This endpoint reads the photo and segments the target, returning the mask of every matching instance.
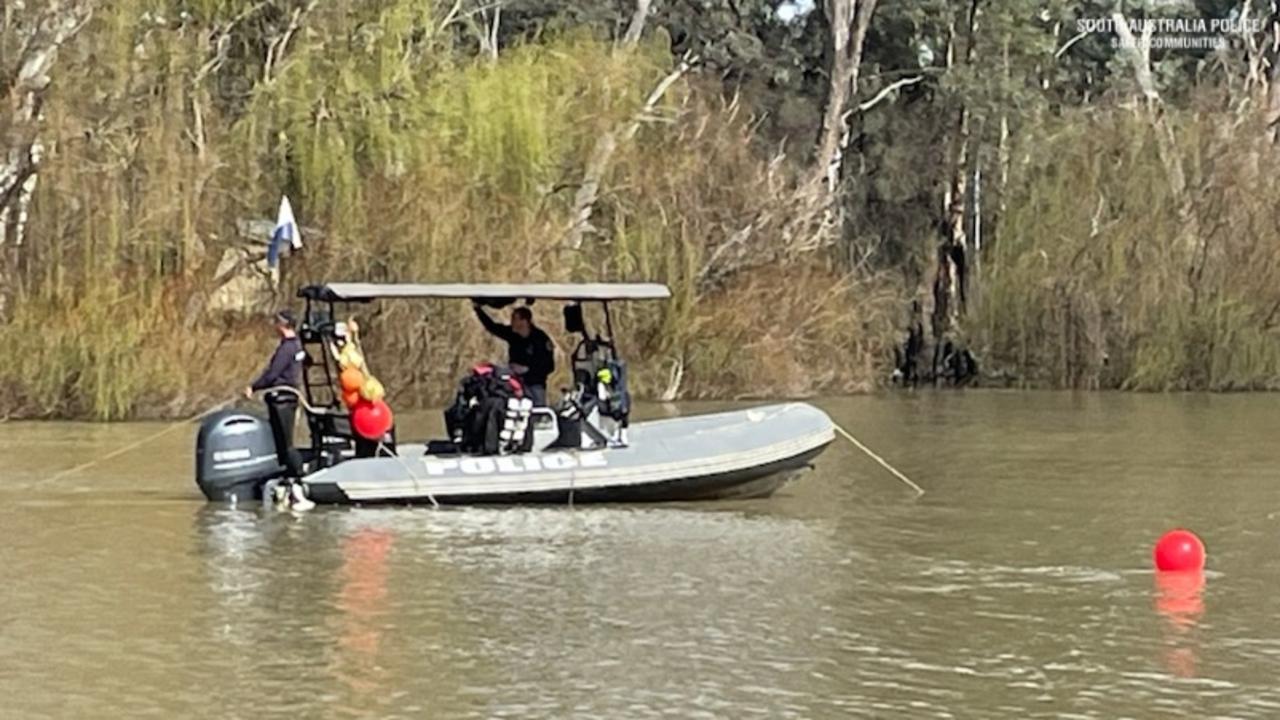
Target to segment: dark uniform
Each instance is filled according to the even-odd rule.
[[[298,405],[297,395],[286,392],[272,392],[264,396],[279,462],[286,468],[291,477],[300,478],[304,475],[300,456],[293,448],[292,442]],[[306,355],[300,340],[296,336],[282,338],[264,371],[250,386],[254,392],[277,386],[298,387],[301,379],[302,363]]]
[[[546,380],[555,369],[554,344],[546,333],[532,324],[529,337],[522,337],[508,325],[500,324],[489,317],[480,306],[475,306],[475,312],[487,331],[506,342],[509,350],[508,363],[522,365],[528,369],[519,378],[528,398],[537,406],[546,406]]]

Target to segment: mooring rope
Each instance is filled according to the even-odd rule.
[[[304,394],[296,388],[292,386],[274,386],[257,392],[268,393],[282,392],[294,395],[298,400],[299,404],[308,412],[314,414],[322,414],[327,411],[323,409],[317,409],[309,404]]]
[[[917,497],[922,496],[926,492],[918,485],[861,442],[849,432],[837,424],[833,423],[834,428],[848,440],[900,480],[916,491]]]
[[[229,406],[241,398],[237,395],[203,411],[196,415],[172,423],[161,430],[115,450],[103,456],[60,472],[41,481],[44,483],[53,482],[103,463],[140,448],[190,423],[198,421]],[[300,404],[310,412],[315,412],[301,392],[290,386],[275,386],[262,392],[286,392],[294,394],[299,400]]]
[[[439,509],[440,505],[432,493],[429,488],[421,485],[418,477],[411,467],[405,462],[403,458],[386,447],[385,444],[380,442],[378,446],[378,452],[386,452],[388,456],[395,458],[408,473],[414,485],[415,492],[425,492],[434,509]]]
[[[196,415],[182,420],[176,421],[159,431],[93,460],[60,472],[41,481],[45,483],[53,482],[103,463],[137,449],[154,441],[189,423],[194,422],[223,409],[235,402],[238,398],[231,398]]]

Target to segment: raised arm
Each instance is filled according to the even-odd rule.
[[[505,341],[511,341],[514,332],[509,326],[498,323],[491,318],[487,314],[479,303],[473,303],[473,308],[477,317],[488,332],[493,335]]]

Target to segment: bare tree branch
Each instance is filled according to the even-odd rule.
[[[905,86],[913,85],[922,81],[924,76],[915,76],[908,78],[904,78],[894,82],[884,88],[878,93],[870,99],[858,105],[857,110],[861,112],[865,112],[881,102],[892,93],[900,89]]]
[[[277,69],[293,37],[302,26],[303,21],[319,5],[319,0],[310,0],[305,7],[295,9],[291,16],[289,24],[283,33],[269,43],[263,67],[263,83],[268,86],[274,81]]]
[[[629,47],[637,44],[641,36],[650,10],[651,0],[636,0],[636,6],[624,37],[622,43],[624,47]]]
[[[700,60],[687,52],[677,67],[662,79],[649,94],[644,105],[620,128],[614,128],[602,134],[595,143],[584,170],[583,180],[576,193],[570,222],[566,230],[563,245],[575,251],[580,250],[587,234],[594,229],[590,222],[599,193],[599,189],[620,140],[630,141],[636,135],[645,119],[653,115],[658,104],[669,89]]]
[[[1089,35],[1089,31],[1082,31],[1071,38],[1065,43],[1055,52],[1053,57],[1056,59],[1060,58],[1066,51],[1075,44]]]

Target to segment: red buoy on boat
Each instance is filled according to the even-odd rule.
[[[368,440],[379,440],[390,430],[394,422],[392,413],[388,405],[383,401],[372,402],[365,400],[360,400],[351,410],[351,421],[352,427],[357,434]]]
[[[1204,569],[1205,559],[1205,546],[1197,535],[1189,530],[1178,528],[1165,533],[1156,543],[1153,554],[1155,564],[1158,571],[1195,571]]]

